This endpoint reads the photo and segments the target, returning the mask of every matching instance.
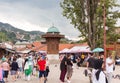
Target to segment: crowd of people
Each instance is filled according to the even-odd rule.
[[[40,79],[40,83],[46,83],[47,79],[47,77],[49,74],[49,63],[48,59],[45,55],[41,55],[41,54],[37,56],[37,57],[30,54],[26,54],[26,56],[20,55],[14,55],[14,54],[10,57],[5,57],[4,55],[0,61],[0,83],[7,83],[7,82],[9,83],[8,76],[10,75],[11,78],[13,82],[16,81],[18,80],[16,79],[21,79],[22,76],[24,76],[24,78],[26,81],[30,81],[31,79],[32,74],[34,76],[38,75],[38,76]]]
[[[70,81],[72,76],[73,70],[73,63],[75,62],[78,67],[82,65],[83,64],[84,64],[86,68],[84,72],[85,74],[85,76],[89,76],[90,83],[112,83],[111,80],[113,75],[112,74],[114,70],[115,64],[115,60],[113,58],[112,53],[109,53],[108,57],[105,60],[103,53],[99,54],[98,56],[94,56],[94,55],[92,52],[91,54],[85,55],[83,57],[83,54],[79,56],[76,57],[76,59],[73,59],[73,55],[71,54],[66,54],[62,60],[61,59],[60,68],[61,71],[60,78],[61,83],[68,83],[72,82]],[[66,79],[68,80],[65,80]]]
[[[60,58],[60,76],[59,78],[61,83],[71,83],[72,75],[73,75],[73,71],[75,66],[79,69],[80,66],[84,66],[82,65],[83,63],[86,67],[85,72],[86,76],[89,76],[90,82],[91,83],[111,83],[112,75],[114,69],[115,61],[113,59],[112,54],[108,54],[110,55],[105,59],[103,54],[101,54],[96,58],[92,53],[87,55],[81,54],[80,56],[76,56],[71,54],[66,54]],[[50,63],[47,56],[40,54],[36,56],[30,55],[32,54],[27,54],[26,56],[20,55],[15,55],[13,54],[12,56],[8,57],[3,56],[0,62],[0,82],[10,83],[9,82],[8,76],[10,75],[12,79],[12,81],[17,81],[17,79],[21,79],[22,76],[24,76],[24,78],[26,81],[30,81],[32,75],[35,76],[39,77],[40,81],[40,83],[45,83],[47,82],[50,70],[49,66],[50,64]],[[90,74],[88,73],[89,71],[90,73]]]
[[[66,57],[65,55],[61,62],[60,67],[61,72],[60,77],[61,82],[64,82],[65,76],[67,72],[67,82],[70,83],[70,81],[73,71],[73,62],[71,60],[71,55],[69,53]]]

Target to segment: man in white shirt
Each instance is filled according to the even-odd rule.
[[[23,74],[23,68],[24,60],[19,54],[19,58],[15,61],[18,63],[19,69],[18,76],[21,77],[22,72]]]
[[[108,83],[111,83],[112,75],[113,69],[115,62],[112,58],[112,57],[111,53],[108,58],[106,60],[106,70],[108,81]]]

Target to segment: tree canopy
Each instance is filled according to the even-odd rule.
[[[7,41],[8,38],[7,37],[5,33],[1,32],[0,33],[0,43],[5,42],[3,41]]]
[[[117,2],[114,0],[64,0],[61,2],[61,6],[63,9],[63,16],[65,16],[68,20],[69,18],[71,22],[70,23],[74,25],[74,27],[78,29],[81,32],[80,37],[84,37],[87,42],[88,42],[89,46],[93,49],[96,47],[103,47],[103,25],[104,27],[103,22],[103,14],[104,10],[103,5],[105,8],[106,23],[106,27],[108,27],[107,34],[107,41],[109,41],[109,40],[113,42],[116,41],[117,34],[115,32],[116,27],[115,27],[117,20],[120,16],[120,12],[117,10],[113,11],[114,7],[119,7],[119,5],[115,3]]]

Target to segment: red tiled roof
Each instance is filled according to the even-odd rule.
[[[47,51],[47,45],[45,45],[38,50],[40,51]]]
[[[42,45],[41,42],[37,41],[35,42],[33,42],[33,46],[36,47],[38,47]]]
[[[32,49],[32,44],[28,44],[26,47],[29,49]]]
[[[59,44],[59,51],[60,51],[66,48],[70,49],[70,48],[74,46],[74,44]]]
[[[85,43],[81,43],[83,44],[59,44],[59,51],[60,51],[66,48],[70,49],[71,48],[75,46],[87,46],[89,44]]]
[[[16,48],[16,51],[22,51],[26,49],[26,47],[22,47],[20,48]]]
[[[40,50],[44,51],[47,51],[47,47],[46,44],[41,44],[41,45],[33,48],[32,50],[35,51],[42,51]]]
[[[33,51],[47,51],[47,45],[46,44],[42,44],[40,42],[35,42],[32,44],[35,47],[31,48]],[[75,46],[87,46],[88,44],[87,43],[83,43],[83,44],[59,44],[59,51],[60,51],[66,48],[70,49],[71,48]],[[31,47],[30,45],[28,47]],[[29,49],[30,49],[30,48]]]
[[[59,44],[59,51],[64,49],[67,48],[68,48],[68,49],[73,47],[75,45],[73,44]],[[40,51],[47,51],[47,45],[46,44],[42,46],[37,49],[35,49],[33,50]]]

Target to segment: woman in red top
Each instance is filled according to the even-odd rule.
[[[43,58],[42,55],[38,60],[37,62],[39,70],[39,73],[40,83],[43,83],[45,79],[46,75],[46,62]],[[42,77],[43,77],[43,78],[42,79]]]

